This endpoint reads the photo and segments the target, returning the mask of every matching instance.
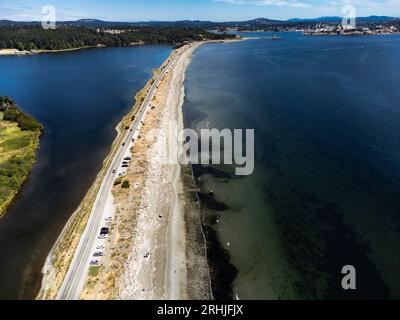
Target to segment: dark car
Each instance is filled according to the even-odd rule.
[[[105,227],[104,226],[101,230],[100,235],[108,235],[110,230],[109,228]]]

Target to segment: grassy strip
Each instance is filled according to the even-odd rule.
[[[31,171],[36,161],[36,152],[38,148],[42,127],[35,119],[25,114],[17,108],[16,104],[8,98],[4,97],[0,97],[0,216],[4,214],[6,210],[15,197]]]

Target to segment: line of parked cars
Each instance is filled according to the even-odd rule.
[[[110,232],[110,228],[108,227],[102,227],[100,231],[100,236],[99,234],[98,239],[102,240],[106,239]],[[102,251],[106,248],[105,247],[104,245],[100,245],[95,248],[99,251],[94,252],[93,257],[95,258],[99,258],[104,256],[104,252]],[[90,263],[91,266],[96,266],[100,265],[100,261],[98,260],[91,260]],[[108,224],[109,223],[111,222],[113,218],[110,216],[111,217],[106,217],[105,220]]]
[[[122,168],[127,168],[129,165],[130,160],[131,162],[131,157],[125,157],[122,163]]]

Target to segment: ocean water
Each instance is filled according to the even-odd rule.
[[[400,298],[400,36],[341,37],[337,36],[313,37],[295,33],[280,33],[280,41],[272,41],[269,33],[246,33],[250,40],[226,44],[206,44],[196,51],[187,73],[185,85],[186,95],[184,109],[185,125],[194,129],[213,128],[255,128],[255,171],[251,176],[239,177],[232,174],[232,166],[216,166],[196,169],[204,191],[213,190],[213,196],[204,196],[203,207],[208,215],[212,216],[210,228],[215,232],[222,248],[219,258],[227,252],[231,266],[220,264],[217,274],[229,283],[218,284],[230,288],[232,297],[243,299],[319,299]],[[342,268],[346,265],[353,265],[356,270],[356,290],[345,291],[342,287]],[[230,296],[223,289],[219,297]],[[217,256],[213,250],[212,259]]]
[[[115,127],[132,106],[135,93],[142,88],[152,74],[152,69],[159,67],[172,51],[171,46],[140,46],[141,47],[95,49],[56,54],[48,54],[24,57],[0,57],[0,95],[7,95],[16,101],[21,108],[38,119],[45,127],[38,156],[38,162],[17,200],[6,215],[0,219],[0,299],[35,298],[40,287],[42,267],[46,257],[69,217],[74,212],[98,173],[116,135]]]

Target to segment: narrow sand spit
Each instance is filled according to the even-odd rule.
[[[205,247],[205,241],[201,226],[200,213],[194,194],[193,181],[187,166],[181,167],[178,161],[181,152],[183,121],[182,109],[184,98],[184,89],[183,84],[186,71],[193,53],[201,44],[195,43],[175,50],[165,64],[177,57],[175,63],[159,85],[138,137],[131,150],[132,160],[125,176],[120,179],[129,181],[130,189],[123,189],[120,182],[113,187],[114,203],[116,207],[115,216],[102,265],[91,269],[81,299],[137,299],[141,300],[162,299],[212,299],[210,279]],[[176,161],[170,161],[173,156]]]
[[[119,299],[171,299],[210,298],[209,282],[203,285],[207,294],[195,296],[187,288],[191,286],[188,282],[187,266],[195,262],[189,260],[185,219],[185,199],[180,164],[166,164],[165,157],[171,149],[175,137],[166,134],[162,137],[157,137],[155,142],[151,145],[148,155],[149,168],[146,176],[141,205],[138,214],[137,225],[134,234],[132,250],[123,275],[120,280]],[[196,44],[183,50],[175,66],[163,82],[155,101],[161,109],[157,128],[163,132],[167,133],[171,125],[183,129],[182,107],[184,99],[184,92],[183,83],[186,70],[189,64],[192,53],[201,44]],[[198,275],[208,273],[206,258],[203,251],[202,271]],[[204,247],[204,242],[196,245]]]

